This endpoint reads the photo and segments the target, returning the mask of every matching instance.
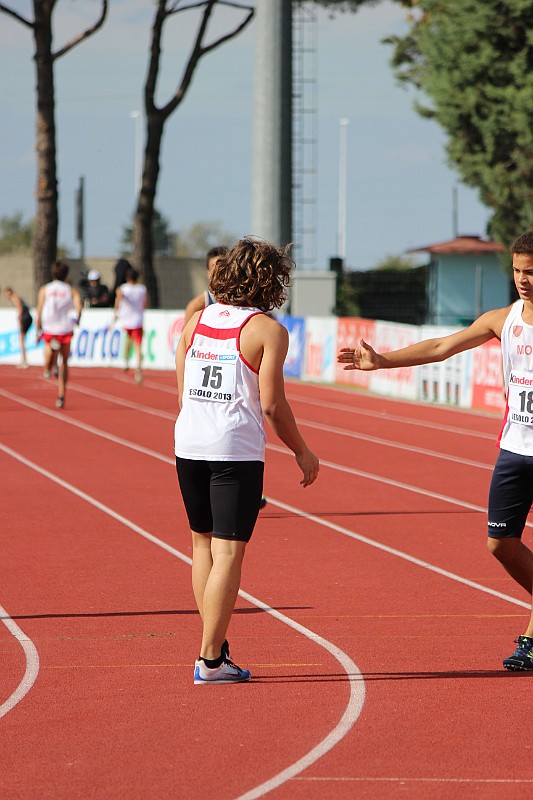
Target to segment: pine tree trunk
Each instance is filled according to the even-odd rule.
[[[149,119],[141,190],[135,214],[133,228],[134,260],[140,271],[147,289],[149,304],[151,308],[159,308],[159,298],[158,285],[153,263],[153,241],[152,228],[156,190],[160,167],[159,158],[163,129],[163,116],[156,112]]]
[[[37,211],[33,243],[34,286],[39,287],[50,279],[51,264],[55,261],[57,252],[58,218],[58,200],[56,158],[55,106],[51,19],[54,0],[43,0],[34,3],[35,15],[35,36],[36,90],[37,104],[36,127],[37,177],[36,191]]]

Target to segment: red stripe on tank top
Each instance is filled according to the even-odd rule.
[[[237,339],[240,331],[240,327],[224,329],[214,328],[208,326],[203,323],[199,322],[196,327],[194,333],[207,336],[209,338],[222,340],[227,339]]]

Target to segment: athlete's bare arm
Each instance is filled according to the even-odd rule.
[[[185,309],[185,324],[187,324],[195,312],[202,310],[205,306],[205,296],[203,292],[189,301]]]
[[[77,313],[77,324],[79,324],[82,312],[83,305],[80,293],[76,289],[72,289],[72,293],[74,305]]]
[[[342,348],[338,355],[338,362],[346,364],[345,370],[355,369],[367,371],[381,369],[413,366],[442,361],[465,350],[474,348],[494,338],[500,339],[502,328],[511,307],[506,307],[484,313],[467,328],[447,336],[426,340],[401,349],[379,354],[361,338],[358,348]]]
[[[283,366],[287,352],[289,340],[287,331],[280,323],[263,315],[257,315],[249,320],[241,331],[241,349],[243,356],[253,368],[258,369],[261,407],[265,416],[276,435],[291,449],[303,474],[301,484],[305,487],[313,483],[319,472],[319,463],[317,457],[310,451],[299,431],[292,411],[285,396],[284,385]]]
[[[185,356],[195,327],[199,317],[199,311],[189,321],[185,326],[180,337],[176,350],[175,362],[176,364],[176,374],[178,389],[178,399],[179,407],[182,408],[182,399],[184,380]]]
[[[42,311],[45,297],[45,288],[44,286],[39,289],[38,300],[36,312],[36,327],[38,332],[42,331],[41,320]]]

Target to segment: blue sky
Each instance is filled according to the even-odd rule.
[[[406,31],[405,12],[388,0],[354,14],[331,15],[318,11],[318,119],[317,266],[323,269],[336,250],[338,222],[339,119],[348,118],[346,261],[355,269],[369,268],[388,255],[402,253],[407,249],[452,238],[452,187],[458,186],[459,232],[484,235],[488,213],[473,190],[464,187],[446,163],[444,135],[436,124],[420,118],[413,109],[413,94],[398,85],[389,66],[390,48],[380,42],[385,36]],[[112,0],[108,20],[101,31],[56,62],[56,84],[60,205],[60,241],[74,256],[79,252],[75,237],[74,195],[81,175],[86,179],[86,256],[117,256],[123,226],[130,221],[135,201],[135,123],[130,112],[141,108],[153,4],[143,0]],[[253,21],[247,32],[203,58],[186,99],[167,123],[162,154],[162,169],[156,206],[170,221],[172,230],[181,230],[199,221],[215,221],[236,237],[255,232],[250,230],[250,202],[252,115],[255,27]],[[20,210],[28,220],[35,214],[34,98],[33,43],[29,29],[0,14],[0,181],[0,217]],[[195,30],[194,14],[178,15],[167,31],[158,99],[165,103],[173,92]],[[55,47],[94,21],[100,3],[59,0],[55,14]],[[31,0],[11,0],[11,7],[30,17]],[[216,23],[217,32],[230,20],[220,17]]]

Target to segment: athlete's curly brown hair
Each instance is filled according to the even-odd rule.
[[[250,237],[245,237],[237,242],[225,255],[220,256],[211,276],[209,289],[217,301],[232,306],[256,307],[263,311],[268,311],[282,306],[287,296],[287,288],[290,284],[290,274],[295,262],[288,256],[289,244],[284,248],[280,248],[263,240]]]
[[[512,254],[517,254],[533,255],[533,231],[528,231],[516,238],[512,245],[510,249]]]

